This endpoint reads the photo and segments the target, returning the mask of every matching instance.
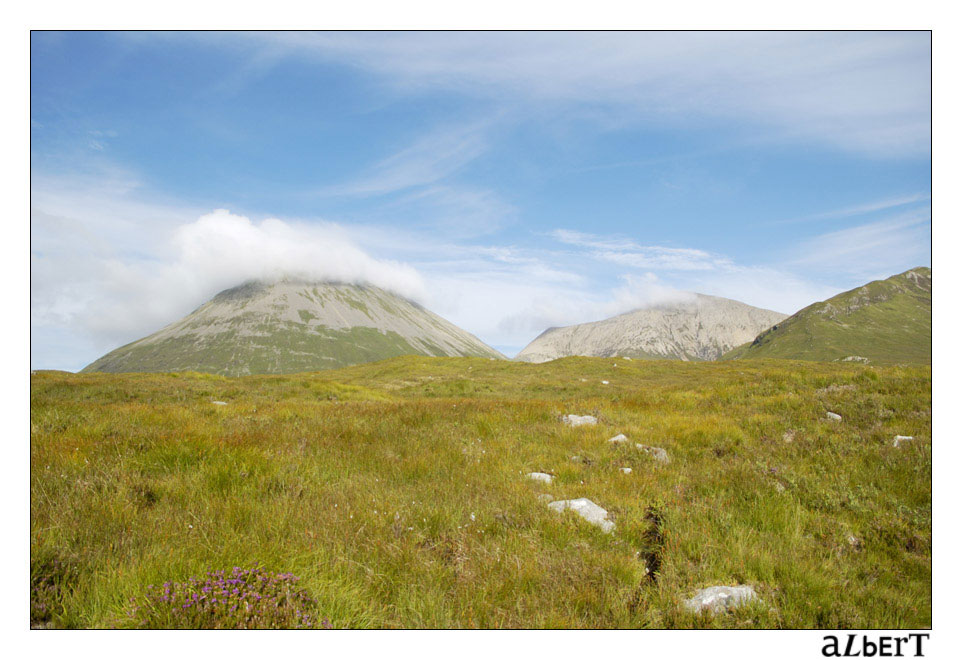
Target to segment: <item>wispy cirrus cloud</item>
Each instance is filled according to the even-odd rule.
[[[788,262],[791,266],[817,270],[826,274],[844,274],[854,277],[870,278],[887,277],[896,272],[929,262],[931,246],[931,217],[927,209],[908,212],[884,219],[822,234],[807,240],[788,252]]]
[[[874,156],[927,155],[930,135],[929,33],[925,32],[800,32],[559,32],[317,33],[253,33],[246,36],[257,48],[268,43],[301,55],[345,62],[382,76],[386,84],[403,93],[442,88],[512,106],[536,104],[555,113],[567,110],[602,121],[622,124],[649,121],[685,126],[701,126],[706,120],[734,122],[764,130],[768,139],[795,142],[816,141],[822,145]],[[211,39],[201,33],[190,38]]]
[[[601,237],[596,235],[564,229],[556,229],[549,234],[556,240],[566,244],[590,249],[589,257],[639,269],[672,270],[712,270],[732,263],[727,258],[698,249],[642,245],[630,239],[614,237]]]
[[[772,225],[797,223],[814,220],[835,219],[860,216],[905,206],[930,200],[930,195],[918,193],[914,194],[876,200],[862,204],[855,205],[790,219],[771,222]]]
[[[372,196],[387,194],[433,184],[452,175],[483,154],[489,146],[484,134],[491,122],[483,121],[456,126],[443,127],[419,138],[404,148],[380,161],[353,180],[323,188],[319,192],[323,195]]]

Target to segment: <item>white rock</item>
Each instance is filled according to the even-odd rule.
[[[828,411],[830,412],[826,412],[826,416],[829,420],[836,421],[841,421],[842,417],[836,413],[832,412]]]
[[[656,447],[652,447],[636,443],[636,448],[645,452],[652,456],[656,460],[665,464],[669,463],[670,461],[667,451],[662,448]]]
[[[211,402],[215,405],[223,406],[227,405],[227,403],[222,401],[213,401]]]
[[[893,443],[893,447],[898,448],[902,442],[907,441],[913,440],[915,438],[912,436],[908,436],[896,435]]]
[[[628,441],[627,437],[623,434],[619,434],[613,437],[608,440],[609,443],[623,443]]]
[[[610,382],[606,380],[602,380],[601,383],[604,385],[608,385],[609,383]]]
[[[607,519],[607,511],[590,500],[586,498],[579,498],[571,500],[562,500],[549,503],[548,507],[557,512],[562,512],[569,509],[575,512],[588,522],[601,528],[604,533],[610,533],[615,529],[615,524],[611,521]]]
[[[627,361],[631,361],[633,359],[629,357],[624,357],[621,359],[623,359]]]
[[[628,467],[624,467],[620,468],[621,472],[625,474],[629,474],[632,472],[632,468]]]
[[[554,477],[548,473],[538,472],[532,472],[525,475],[530,479],[547,483],[551,483]]]
[[[590,415],[582,415],[582,416],[570,414],[562,417],[563,423],[573,427],[585,425],[593,425],[597,424],[597,418]]]
[[[852,356],[848,356],[842,359],[842,361],[847,362],[854,362],[867,363],[871,360],[865,357],[854,355]]]
[[[723,610],[734,608],[758,598],[752,586],[743,585],[741,586],[714,586],[698,591],[693,598],[684,601],[684,606],[688,611],[697,612],[707,609],[713,614]]]

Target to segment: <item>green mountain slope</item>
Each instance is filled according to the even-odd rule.
[[[919,267],[880,281],[875,281],[807,307],[759,335],[753,342],[737,347],[725,355],[722,359],[757,358],[778,358],[827,361],[853,361],[888,364],[899,363],[931,363],[931,268]]]
[[[505,357],[470,334],[415,303],[374,286],[285,280],[274,283],[252,282],[224,291],[184,318],[147,337],[118,348],[87,366],[82,372],[154,372],[197,371],[223,375],[274,374],[313,371],[375,361],[403,355]]]

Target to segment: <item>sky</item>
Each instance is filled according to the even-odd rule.
[[[547,327],[598,320],[695,290],[786,313],[872,280],[931,263],[930,38],[928,32],[493,32],[165,33],[33,32],[31,36],[31,368],[78,370],[104,353],[178,320],[221,290],[251,279],[287,274],[376,284],[412,298],[511,357]]]

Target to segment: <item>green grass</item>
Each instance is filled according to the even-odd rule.
[[[851,356],[867,358],[871,364],[931,364],[931,268],[917,268],[881,281],[876,281],[807,307],[758,336],[755,340],[729,351],[722,359],[765,358],[830,361],[839,361]]]
[[[229,378],[204,374],[72,374],[41,371],[31,378],[31,575],[45,583],[52,612],[44,625],[59,627],[129,626],[125,605],[152,585],[259,561],[269,571],[293,572],[334,627],[678,627],[923,628],[931,625],[931,380],[929,367],[880,367],[771,360],[716,363],[570,358],[539,365],[472,358],[405,357],[338,370],[296,375]],[[755,585],[762,602],[715,618],[688,615],[679,604],[699,587],[742,583]],[[618,528],[608,536],[571,514],[555,514],[536,496],[546,492],[558,498],[587,497],[607,509]],[[600,425],[571,429],[558,421],[564,413],[596,414]],[[633,448],[634,441],[666,448],[672,463],[663,466]],[[550,486],[524,479],[526,471],[548,471],[557,477]],[[660,566],[656,581],[646,580],[644,558]],[[606,439],[621,432],[633,443],[611,447]],[[915,440],[895,450],[894,435],[915,435]],[[842,423],[825,420],[826,409],[842,414]]]

